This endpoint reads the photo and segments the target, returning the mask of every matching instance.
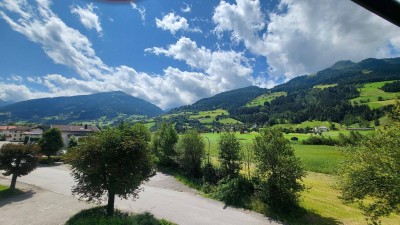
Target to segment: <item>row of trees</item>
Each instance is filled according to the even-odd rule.
[[[177,134],[172,125],[163,124],[155,134],[152,144],[153,151],[157,156],[160,164],[171,167],[178,166],[188,176],[196,179],[200,178],[205,186],[214,186],[214,196],[228,204],[239,206],[249,206],[251,202],[251,197],[256,197],[270,206],[272,211],[283,212],[288,212],[298,206],[298,202],[299,192],[305,188],[300,182],[305,173],[299,159],[294,156],[294,152],[289,141],[284,138],[282,133],[278,130],[265,130],[255,139],[250,151],[255,155],[250,157],[243,154],[240,142],[236,137],[234,133],[222,133],[218,142],[219,153],[218,157],[219,167],[214,166],[209,160],[205,161],[204,146],[205,148],[204,138],[197,132],[193,130],[187,132],[178,138]],[[255,174],[246,176],[240,172],[246,160],[249,168],[254,162],[256,169]]]

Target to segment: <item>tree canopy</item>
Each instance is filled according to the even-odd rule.
[[[234,133],[229,133],[229,132],[220,135],[220,139],[218,141],[219,154],[218,158],[220,162],[223,175],[224,176],[226,176],[237,177],[240,171],[241,167],[240,148],[241,150],[240,144],[236,137]]]
[[[175,158],[177,154],[176,149],[176,144],[178,140],[178,135],[176,131],[171,124],[163,123],[162,122],[161,126],[154,134],[152,142],[152,149],[155,154],[158,158],[160,164],[165,165],[170,165],[174,164]]]
[[[42,139],[40,139],[39,144],[41,149],[40,151],[49,158],[50,158],[50,156],[56,153],[62,148],[64,147],[64,145],[60,130],[56,128],[50,128],[50,129],[43,133]]]
[[[12,175],[12,179],[11,183],[10,188],[14,189],[16,184],[17,177],[23,176],[28,174],[32,171],[37,167],[38,160],[39,146],[34,144],[30,145],[15,144],[9,143],[11,144],[4,144],[0,151],[0,170],[4,170],[3,175],[6,176]]]
[[[198,132],[194,130],[190,130],[185,133],[181,137],[178,142],[178,162],[185,172],[189,175],[195,177],[201,177],[201,166],[202,160],[204,156],[205,150],[204,152],[205,145],[204,141],[202,137]]]
[[[343,199],[350,202],[358,202],[361,206],[369,220],[373,224],[380,224],[379,218],[382,216],[388,216],[391,212],[400,213],[400,141],[399,143],[400,130],[398,124],[384,130],[380,130],[372,135],[365,137],[364,141],[360,142],[359,145],[351,146],[351,145],[341,148],[345,158],[339,171],[339,186],[341,189]]]
[[[253,144],[256,167],[256,172],[260,180],[259,192],[259,196],[266,204],[270,206],[271,210],[278,212],[289,212],[297,207],[299,199],[299,192],[303,190],[304,186],[299,181],[305,176],[305,172],[300,160],[294,155],[294,151],[289,140],[285,139],[281,131],[274,129],[271,130],[262,130],[259,136],[256,137]]]
[[[76,187],[72,190],[74,194],[89,201],[101,201],[104,195],[108,193],[107,215],[113,215],[115,195],[122,198],[128,198],[130,195],[136,198],[140,190],[139,186],[151,176],[154,172],[154,157],[151,153],[149,145],[151,135],[148,129],[142,124],[137,124],[132,127],[125,125],[121,125],[115,128],[108,128],[81,140],[79,145],[69,150],[66,157],[66,162],[72,165],[72,174],[77,183]]]

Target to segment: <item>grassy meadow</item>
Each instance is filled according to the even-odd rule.
[[[344,204],[340,198],[340,191],[335,186],[336,179],[335,172],[339,165],[342,156],[337,147],[321,145],[304,145],[293,142],[293,147],[295,151],[295,155],[300,158],[307,172],[307,176],[302,180],[308,189],[301,194],[301,205],[307,212],[302,218],[285,218],[289,223],[295,225],[318,224],[334,225],[338,224],[355,225],[362,225],[366,224],[365,218],[357,204]],[[210,150],[213,163],[217,161],[218,151],[218,141],[220,134],[214,133],[201,134],[205,137],[206,149],[206,153],[208,150],[208,144],[207,137],[210,141]],[[253,140],[258,134],[254,132],[247,134],[241,134],[237,132],[236,135],[243,147],[251,144]],[[400,216],[390,216],[392,217],[382,219],[382,224],[400,225]],[[324,133],[325,136],[329,136],[333,138],[337,137],[341,133],[349,134],[345,129],[338,131],[332,131]],[[289,139],[294,136],[298,137],[300,141],[307,138],[312,134],[285,134],[284,136]],[[256,205],[251,208],[259,212],[264,213],[265,209]],[[365,134],[373,131],[361,132]]]
[[[276,98],[281,96],[285,96],[288,94],[285,92],[272,92],[274,93],[270,93],[259,96],[248,103],[247,102],[246,107],[252,107],[259,106],[263,106],[265,102],[270,102]]]
[[[324,89],[337,86],[339,84],[329,84],[325,85],[316,85],[312,88]]]
[[[366,104],[370,106],[370,108],[377,108],[391,104],[395,103],[394,99],[395,99],[400,96],[400,92],[395,93],[385,92],[384,91],[379,89],[380,88],[385,84],[388,83],[395,82],[393,81],[384,81],[382,82],[377,82],[365,84],[363,87],[358,89],[360,92],[360,97],[355,98],[351,100],[354,104],[355,101],[359,103],[361,102],[359,101],[364,101],[368,102]],[[384,101],[379,101],[377,97],[382,97]]]

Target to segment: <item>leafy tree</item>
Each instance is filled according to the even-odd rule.
[[[172,125],[166,123],[162,123],[161,127],[155,132],[152,142],[152,149],[156,156],[158,157],[160,164],[166,165],[170,165],[174,164],[174,161],[177,154],[176,149],[176,144],[178,140],[178,135],[176,131],[173,127]]]
[[[4,170],[3,175],[6,176],[12,175],[12,178],[10,188],[13,189],[15,188],[17,177],[23,176],[28,174],[32,171],[37,167],[38,160],[39,146],[37,145],[8,144],[4,144],[0,151],[0,170]]]
[[[271,210],[275,211],[279,213],[285,212],[289,212],[298,206],[299,196],[299,192],[303,190],[304,186],[299,181],[306,175],[299,159],[295,157],[290,141],[284,138],[282,132],[276,129],[272,129],[270,130],[263,130],[260,135],[256,137],[253,144],[256,167],[256,172],[260,181],[259,192],[260,199],[270,206]]]
[[[396,99],[396,103],[395,104],[389,113],[389,115],[388,116],[393,120],[397,122],[400,122],[400,99]]]
[[[241,168],[241,164],[240,149],[241,149],[239,141],[236,138],[235,134],[233,133],[228,132],[228,133],[221,134],[218,142],[219,154],[219,161],[220,163],[223,176],[237,177],[239,173]]]
[[[42,153],[47,156],[48,159],[50,159],[50,156],[58,152],[64,145],[60,130],[56,128],[52,128],[43,133],[42,139],[39,142],[40,147],[41,149],[41,153]]]
[[[79,145],[69,151],[66,156],[66,162],[72,165],[72,174],[77,183],[72,192],[82,198],[89,201],[101,201],[106,193],[108,194],[107,215],[112,216],[114,211],[114,205],[115,195],[125,199],[130,196],[137,197],[140,190],[139,186],[151,176],[154,172],[154,157],[151,153],[149,144],[151,135],[148,129],[142,124],[137,124],[132,127],[125,125],[120,126],[116,128],[108,128],[100,132],[81,140]]]
[[[68,149],[75,147],[78,145],[78,141],[76,137],[75,139],[75,136],[72,136],[69,140]]]
[[[178,153],[178,162],[184,171],[189,175],[197,178],[201,176],[201,165],[205,152],[205,145],[204,141],[202,137],[198,132],[194,130],[190,130],[183,134],[179,140],[177,145]]]
[[[375,224],[380,224],[379,218],[382,216],[388,216],[391,212],[400,213],[400,144],[399,140],[400,132],[398,125],[394,125],[384,130],[380,130],[370,136],[364,137],[365,139],[357,145],[351,145],[341,148],[345,158],[339,171],[339,185],[341,189],[343,198],[347,201],[360,203],[370,223]]]

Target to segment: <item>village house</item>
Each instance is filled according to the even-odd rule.
[[[0,134],[5,136],[5,140],[11,142],[24,142],[24,141],[27,136],[29,143],[31,139],[33,140],[37,140],[41,138],[44,130],[38,127],[18,126],[0,126]]]
[[[329,131],[329,129],[325,126],[321,126],[317,127],[314,127],[313,130],[314,133],[320,133]]]
[[[72,136],[79,140],[79,138],[88,136],[92,133],[101,131],[95,126],[87,125],[51,125],[51,129],[52,128],[60,129],[64,144],[65,148],[69,145],[69,141]]]

